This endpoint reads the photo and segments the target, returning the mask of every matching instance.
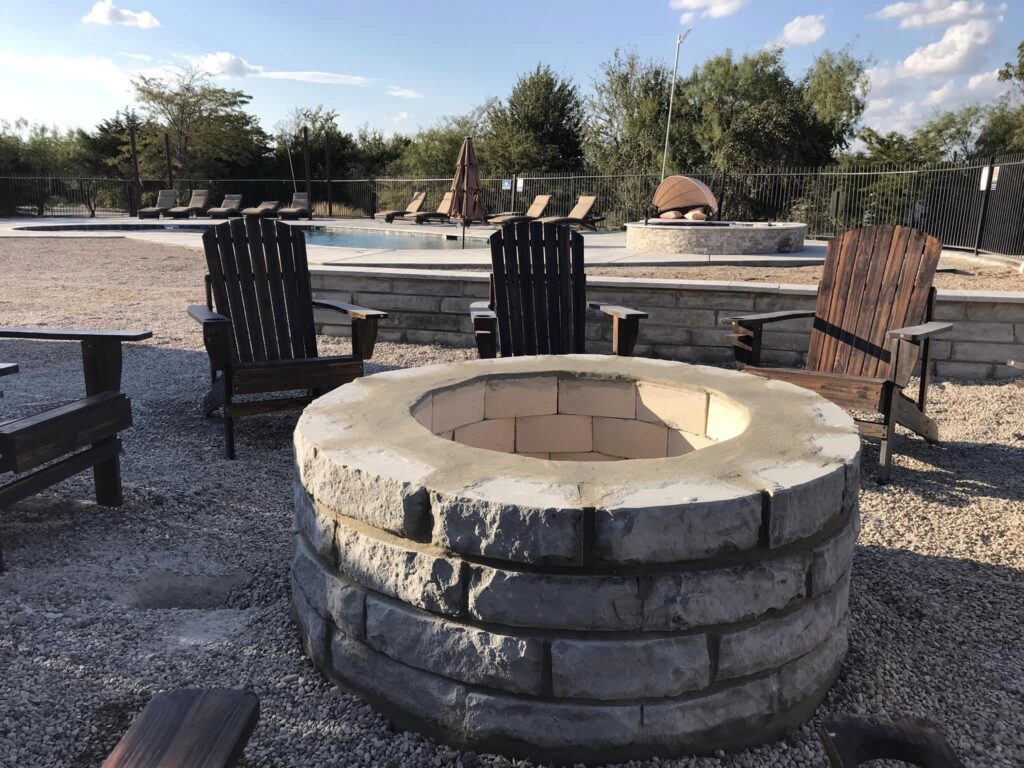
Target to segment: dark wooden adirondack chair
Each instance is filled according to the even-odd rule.
[[[882,423],[857,419],[863,436],[881,440],[879,481],[884,482],[890,474],[895,425],[902,424],[931,442],[938,442],[938,428],[925,413],[929,375],[929,339],[953,326],[932,320],[935,289],[931,286],[941,250],[939,239],[904,226],[873,226],[846,232],[829,242],[815,310],[770,312],[731,318],[736,360],[742,369],[764,377],[788,381],[813,390],[844,407],[857,411],[876,411],[882,415]],[[763,325],[773,322],[806,317],[814,317],[806,369],[760,368]],[[920,387],[915,400],[903,393],[919,359],[921,363]]]
[[[872,717],[846,717],[828,719],[818,731],[827,755],[833,768],[865,768],[876,761],[897,761],[922,768],[965,768],[942,731],[929,721],[912,717],[898,717],[891,720]]]
[[[502,356],[584,353],[586,349],[585,323],[587,307],[606,313],[613,318],[613,354],[629,356],[637,340],[640,320],[648,317],[647,313],[618,306],[586,301],[583,236],[568,226],[550,223],[520,221],[506,224],[489,238],[492,263],[489,301],[472,303],[471,314],[480,358],[494,358],[499,348]]]
[[[303,407],[316,396],[364,375],[364,360],[370,358],[376,341],[378,320],[387,317],[387,313],[340,302],[313,299],[303,232],[283,222],[253,217],[228,221],[206,230],[203,239],[209,273],[207,277],[207,306],[191,305],[188,314],[202,324],[204,343],[210,359],[212,386],[202,405],[206,417],[223,408],[227,459],[234,458],[233,418],[239,416]],[[352,355],[319,357],[318,353],[313,307],[339,312],[352,318]],[[302,396],[235,402],[234,396],[283,392],[306,389]]]
[[[0,510],[68,478],[92,467],[97,504],[110,507],[119,506],[123,501],[119,459],[122,447],[118,434],[132,425],[131,403],[121,389],[122,361],[122,342],[146,340],[153,335],[147,331],[85,330],[38,327],[34,328],[0,328],[0,338],[72,341],[81,341],[86,396],[67,404],[48,409],[37,414],[0,424],[0,472],[12,473],[12,478],[0,487]],[[17,372],[17,365],[3,364],[0,368],[0,376]],[[4,569],[0,550],[0,572]]]

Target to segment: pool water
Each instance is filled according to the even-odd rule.
[[[461,249],[461,236],[456,234],[436,235],[424,235],[392,234],[385,232],[366,231],[351,229],[328,229],[313,227],[305,228],[307,244],[325,246],[370,249],[396,249],[400,250],[417,249]],[[467,238],[467,247],[485,247],[485,241],[473,238]]]

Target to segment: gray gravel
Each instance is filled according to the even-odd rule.
[[[0,323],[152,328],[155,340],[126,349],[125,388],[134,401],[136,427],[126,435],[124,507],[114,512],[91,505],[89,476],[81,476],[0,515],[8,572],[0,577],[0,766],[97,766],[153,693],[181,686],[251,687],[261,697],[262,717],[242,766],[528,766],[496,756],[460,753],[413,734],[398,732],[359,699],[333,690],[303,657],[289,613],[287,571],[290,554],[290,434],[295,417],[289,414],[240,420],[237,462],[223,461],[219,420],[202,420],[197,409],[207,378],[198,331],[183,314],[184,303],[201,298],[201,256],[192,250],[133,241],[0,240]],[[1024,765],[1024,586],[1024,461],[1024,391],[1009,384],[983,385],[939,381],[932,401],[946,442],[939,449],[909,438],[900,442],[892,484],[880,489],[871,478],[877,451],[866,450],[862,507],[864,526],[854,563],[851,649],[841,677],[820,711],[919,715],[941,721],[967,766]],[[79,394],[82,386],[78,348],[73,344],[3,341],[0,359],[21,363],[22,373],[3,380],[2,417],[18,417]],[[810,725],[783,742],[735,755],[630,765],[693,766],[826,766],[818,741]],[[373,369],[468,358],[469,350],[380,344]],[[324,338],[324,351],[343,351],[342,343]]]

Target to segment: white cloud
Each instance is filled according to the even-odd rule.
[[[953,73],[961,71],[971,64],[992,38],[996,26],[994,20],[984,19],[973,19],[963,23],[952,25],[946,29],[941,40],[918,48],[904,60],[903,65],[909,76],[919,76],[937,73]]]
[[[727,17],[735,13],[749,1],[747,0],[669,0],[669,5],[672,9],[684,11],[680,19],[681,23],[688,24],[694,20],[698,11],[701,17],[714,19]]]
[[[192,64],[204,72],[215,77],[239,78],[250,77],[277,80],[285,80],[335,85],[369,86],[373,81],[367,77],[318,71],[269,70],[262,66],[251,64],[244,59],[229,52],[221,51],[191,57],[187,57]]]
[[[126,52],[118,52],[118,56],[140,61],[151,61],[153,57],[147,54]]]
[[[810,44],[821,38],[826,32],[826,26],[824,22],[824,15],[806,15],[796,17],[787,23],[779,37],[775,41],[778,45],[787,46],[796,46]]]
[[[944,84],[937,88],[930,91],[924,99],[925,103],[931,105],[943,105],[953,94],[955,90],[955,83],[953,79],[949,79]]]
[[[156,28],[160,26],[159,22],[153,14],[148,11],[133,11],[116,7],[112,0],[99,0],[92,7],[86,16],[82,17],[82,23],[90,24],[109,25],[113,24],[148,29]]]
[[[388,95],[401,98],[410,98],[415,99],[422,98],[426,95],[422,93],[410,88],[391,85],[388,91]]]
[[[391,121],[397,123],[402,123],[408,121],[411,117],[410,113],[403,111],[399,111],[398,113],[388,118]]]
[[[897,2],[886,6],[870,16],[875,19],[888,20],[899,19],[900,28],[917,28],[950,24],[973,18],[982,18],[1003,12],[1007,8],[1005,3],[995,6],[989,6],[982,0],[920,0],[916,2]]]
[[[4,71],[18,73],[21,78],[32,78],[33,82],[38,78],[43,77],[95,84],[110,92],[119,94],[129,92],[131,87],[130,75],[109,58],[92,56],[83,57],[47,56],[39,56],[0,50],[0,68]]]

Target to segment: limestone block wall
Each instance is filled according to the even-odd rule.
[[[491,369],[497,378],[445,379],[447,366],[374,375],[321,399],[307,410],[296,432],[295,537],[292,571],[293,606],[305,647],[317,667],[388,714],[401,727],[418,729],[455,744],[554,761],[607,760],[735,749],[775,738],[808,719],[834,680],[847,648],[849,574],[858,525],[859,443],[853,423],[840,409],[801,389],[716,370],[701,375],[743,388],[737,392],[702,392],[700,380],[676,401],[647,387],[673,388],[672,380],[653,380],[621,392],[621,380],[595,382],[592,376],[620,377],[628,362],[569,356],[587,371],[561,372],[559,357],[461,363],[477,375]],[[499,452],[509,447],[491,443],[485,451],[453,440],[461,428],[495,421],[540,419],[564,416],[637,422],[667,431],[683,426],[713,441],[678,456],[652,460],[545,461]],[[662,361],[637,361],[643,374],[668,368]],[[410,385],[419,375],[433,377],[428,395]],[[533,447],[552,449],[557,429]],[[753,485],[745,485],[746,472],[758,473]],[[773,429],[781,417],[791,429]]]
[[[668,253],[714,255],[774,254],[802,252],[807,224],[783,222],[779,223],[732,223],[728,226],[626,223],[626,246],[629,250]]]
[[[649,319],[641,322],[636,355],[700,363],[726,363],[734,359],[722,319],[743,313],[791,309],[814,309],[816,286],[759,284],[732,282],[667,280],[588,277],[588,299],[632,307],[650,313]],[[474,345],[468,310],[471,301],[488,298],[487,273],[473,272],[312,267],[314,290],[319,297],[348,301],[390,312],[378,335],[381,340],[466,346]],[[941,377],[990,380],[1016,376],[1020,373],[1005,365],[1007,358],[1024,358],[1024,293],[976,291],[939,291],[935,319],[953,321],[954,329],[933,341],[934,373]],[[765,326],[763,361],[766,365],[802,366],[809,340],[810,320],[793,320]],[[588,352],[610,352],[611,323],[599,313],[590,313],[587,324]],[[316,312],[319,329],[326,334],[347,334],[347,322],[335,313]]]

